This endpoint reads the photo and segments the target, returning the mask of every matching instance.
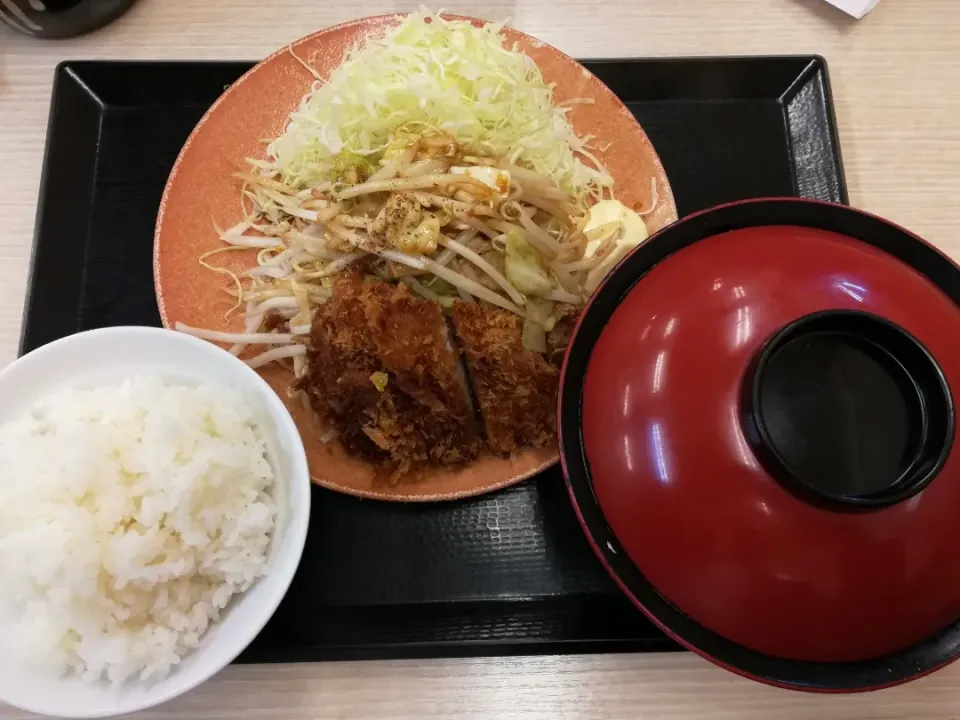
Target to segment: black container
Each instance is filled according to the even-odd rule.
[[[435,504],[397,504],[367,501],[315,488],[310,530],[300,569],[275,617],[239,660],[263,662],[356,658],[456,656],[489,654],[666,650],[677,647],[641,615],[614,585],[595,558],[574,515],[558,467],[515,487],[469,501]],[[121,324],[158,325],[152,274],[153,227],[160,197],[172,164],[189,132],[220,93],[250,67],[250,63],[143,63],[73,62],[60,65],[56,74],[31,278],[24,321],[21,353],[78,330]],[[847,202],[825,65],[821,57],[800,57],[597,61],[586,65],[623,100],[643,125],[667,170],[681,216],[724,202],[763,195],[796,196]]]
[[[0,0],[0,23],[21,32],[41,38],[64,38],[83,34],[102,27],[117,18],[132,6],[135,0]]]

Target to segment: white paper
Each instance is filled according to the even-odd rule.
[[[856,18],[861,18],[865,15],[877,5],[880,0],[828,0],[826,1],[846,12]]]

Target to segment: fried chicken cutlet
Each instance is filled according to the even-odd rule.
[[[524,447],[545,447],[555,440],[555,420],[559,371],[538,353],[524,349],[522,342],[522,318],[510,312],[467,302],[459,302],[453,308],[453,322],[463,348],[486,431],[488,446],[497,453],[508,454]]]
[[[319,418],[336,432],[346,451],[386,469],[394,479],[427,464],[449,465],[472,461],[482,446],[461,361],[449,335],[448,325],[439,305],[412,295],[407,287],[350,274],[337,280],[331,299],[318,308],[312,325],[306,372],[300,383]]]

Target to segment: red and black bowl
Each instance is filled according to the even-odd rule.
[[[955,407],[952,388],[960,387],[960,269],[934,248],[890,222],[843,206],[800,200],[763,199],[723,206],[685,218],[653,236],[615,267],[583,311],[564,360],[558,413],[562,463],[572,500],[595,552],[622,589],[658,626],[683,645],[730,670],[763,682],[803,690],[843,692],[888,687],[928,673],[960,655],[960,455],[954,451]]]

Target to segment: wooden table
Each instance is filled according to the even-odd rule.
[[[821,53],[830,62],[846,170],[853,203],[906,225],[959,259],[960,137],[960,92],[958,88],[960,5],[956,0],[884,0],[867,18],[855,22],[817,0],[490,0],[485,3],[445,0],[445,10],[497,19],[512,17],[512,24],[577,57],[806,53]],[[739,679],[688,654],[585,656],[232,667],[200,689],[141,718],[304,720],[322,718],[563,718],[728,718],[736,720],[810,718],[955,718],[960,716],[960,664],[902,688],[858,696],[816,696],[780,691]],[[53,69],[63,59],[255,59],[310,31],[358,16],[415,9],[420,0],[356,0],[347,4],[309,0],[141,0],[126,17],[101,32],[76,40],[43,42],[0,31],[0,368],[15,357],[31,243]],[[0,706],[0,719],[26,716]]]

